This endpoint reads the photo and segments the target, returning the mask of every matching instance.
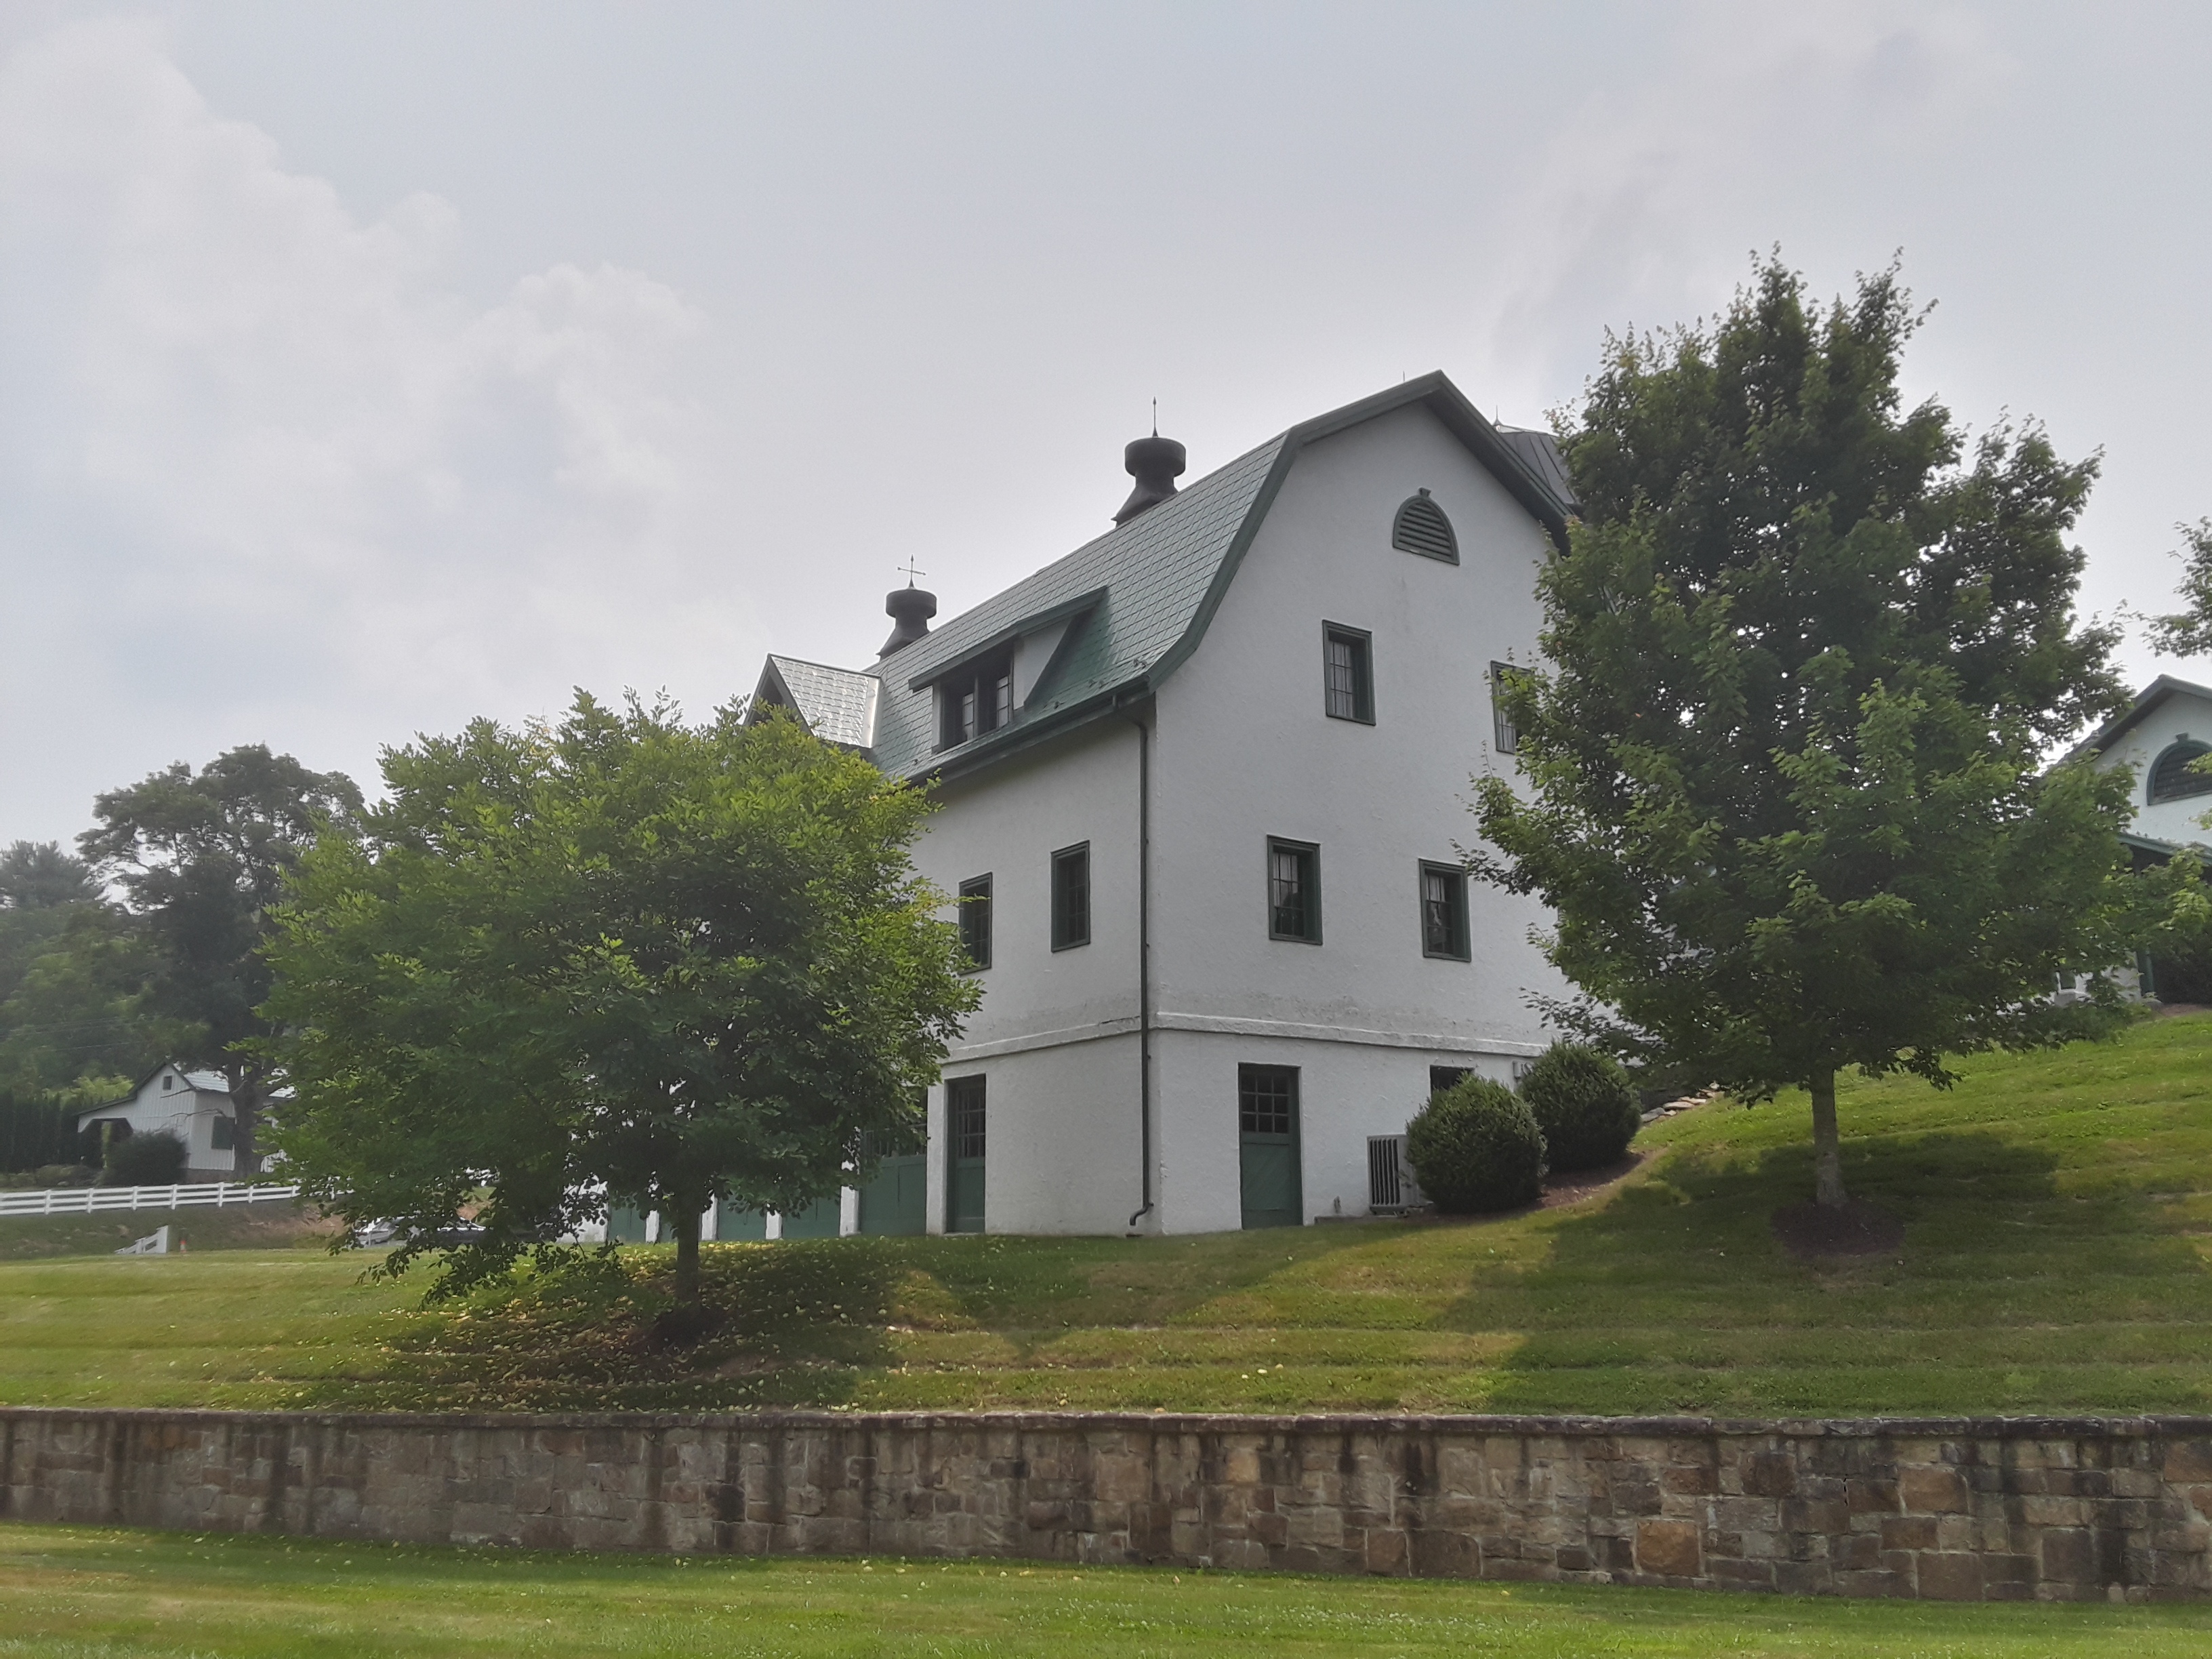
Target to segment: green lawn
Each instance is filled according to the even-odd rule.
[[[1162,1659],[1162,1656],[1286,1655],[1618,1656],[1618,1659],[1706,1659],[1706,1656],[1946,1656],[1948,1659],[2124,1655],[2131,1659],[2201,1655],[2212,1642],[2212,1606],[1943,1605],[1419,1581],[1042,1567],[992,1562],[700,1559],[544,1554],[44,1528],[0,1528],[0,1654],[61,1659],[307,1656],[1052,1656],[1052,1659]]]
[[[1905,1245],[1891,1257],[1808,1266],[1775,1244],[1767,1217],[1811,1188],[1805,1103],[1707,1107],[1646,1131],[1647,1164],[1617,1189],[1573,1206],[1481,1223],[1353,1224],[1168,1240],[948,1238],[711,1248],[708,1270],[734,1328],[696,1352],[659,1352],[643,1335],[664,1255],[629,1249],[616,1282],[482,1299],[460,1310],[421,1311],[416,1286],[357,1283],[361,1263],[305,1250],[0,1262],[0,1400],[18,1403],[377,1406],[993,1406],[1853,1413],[2212,1409],[2212,1014],[2148,1021],[2115,1042],[2037,1056],[1976,1059],[1948,1094],[1907,1079],[1851,1085],[1840,1101],[1850,1183],[1905,1221]]]

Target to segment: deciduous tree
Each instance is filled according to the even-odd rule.
[[[2107,630],[2079,623],[2073,607],[2083,556],[2068,539],[2097,467],[2059,459],[2039,429],[2000,427],[1970,444],[1938,402],[1903,407],[1899,360],[1917,319],[1889,272],[1823,311],[1808,305],[1800,277],[1769,262],[1715,325],[1615,339],[1564,441],[1582,507],[1567,551],[1541,573],[1544,660],[1506,677],[1525,785],[1493,775],[1479,782],[1481,873],[1554,909],[1548,954],[1584,996],[1553,1011],[1561,1022],[1758,1099],[1796,1085],[1812,1096],[1817,1201],[1844,1204],[1834,1091],[1838,1071],[1909,1072],[1943,1085],[1950,1057],[1994,1047],[2022,1049],[2103,1032],[2122,1017],[2109,984],[2073,1007],[2047,998],[2059,970],[2120,963],[2188,872],[2132,878],[2117,836],[2130,812],[2125,774],[2045,761],[2063,738],[2121,702]]]
[[[678,1301],[696,1301],[700,1217],[711,1200],[792,1212],[864,1176],[865,1148],[910,1141],[921,1132],[921,1097],[976,995],[936,894],[914,875],[908,850],[927,809],[926,797],[780,718],[747,727],[732,711],[694,727],[665,706],[611,710],[581,694],[557,729],[507,730],[488,721],[386,755],[389,799],[365,813],[361,836],[326,835],[302,863],[270,953],[278,977],[267,1010],[285,1032],[270,1048],[295,1092],[276,1125],[277,1144],[325,1202],[356,1220],[391,1219],[401,1229],[392,1271],[441,1240],[467,1210],[484,1235],[448,1254],[446,1286],[502,1270],[529,1246],[605,1213],[611,1197],[658,1206],[676,1243]]]

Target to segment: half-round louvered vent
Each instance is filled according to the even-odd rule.
[[[2212,776],[2189,769],[2192,763],[2212,750],[2212,746],[2185,738],[2171,745],[2160,755],[2151,769],[2148,799],[2152,804],[2212,793]]]
[[[1397,511],[1391,544],[1397,550],[1455,563],[1458,562],[1458,551],[1454,531],[1445,514],[1432,500],[1427,489],[1422,489],[1415,496],[1407,500]]]

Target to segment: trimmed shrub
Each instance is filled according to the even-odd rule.
[[[1468,1214],[1503,1210],[1534,1201],[1540,1194],[1546,1149],[1543,1134],[1527,1104],[1504,1084],[1471,1075],[1434,1094],[1407,1127],[1406,1153],[1423,1194],[1445,1213]]]
[[[1614,1163],[1623,1157],[1642,1120],[1637,1096],[1623,1067],[1608,1054],[1591,1046],[1562,1042],[1553,1044],[1533,1065],[1520,1082],[1520,1090],[1545,1138],[1551,1168],[1559,1173],[1592,1169]]]
[[[186,1162],[186,1147],[179,1139],[165,1132],[136,1134],[110,1146],[102,1184],[112,1186],[145,1186],[173,1184],[178,1181]]]

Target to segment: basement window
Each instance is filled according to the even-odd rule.
[[[992,655],[938,682],[939,748],[951,748],[1009,724],[1012,717],[1012,658],[1010,651]]]

